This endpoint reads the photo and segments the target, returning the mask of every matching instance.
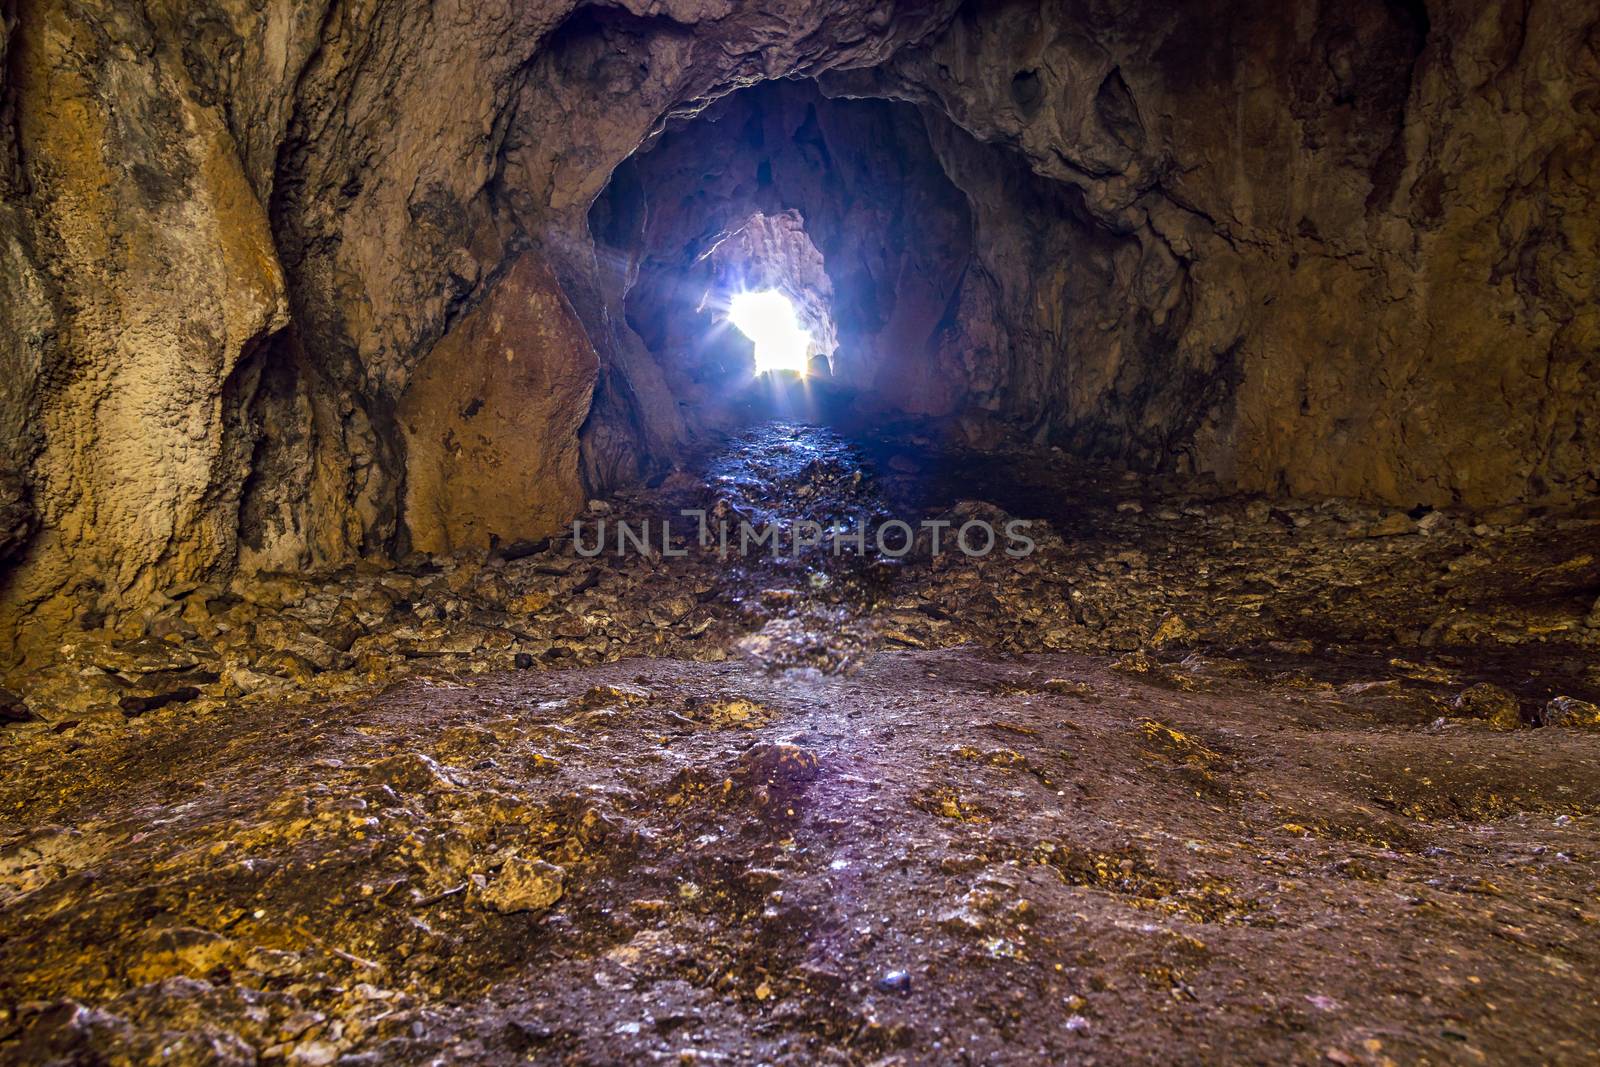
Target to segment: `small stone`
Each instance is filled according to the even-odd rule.
[[[1417,523],[1403,512],[1395,512],[1372,524],[1352,528],[1348,535],[1353,538],[1378,538],[1413,534],[1417,532]]]
[[[1159,625],[1149,640],[1150,647],[1159,649],[1174,645],[1183,645],[1192,644],[1199,634],[1189,626],[1182,617],[1174,613],[1166,616]]]
[[[633,706],[645,703],[651,698],[650,692],[642,687],[623,684],[601,684],[593,686],[585,692],[578,702],[580,708],[591,710],[606,707],[622,707]]]
[[[782,873],[776,869],[760,867],[750,867],[740,873],[739,880],[746,888],[758,893],[769,893],[780,887],[782,883]]]
[[[544,861],[512,855],[504,861],[499,872],[482,891],[482,900],[497,911],[504,913],[546,910],[561,898],[564,892],[564,869]]]
[[[231,692],[245,695],[284,687],[288,684],[282,679],[258,672],[243,666],[231,666],[223,672],[222,680],[225,688]]]
[[[876,985],[879,990],[905,995],[910,992],[912,983],[910,974],[903,970],[895,970],[884,975],[877,980]]]
[[[764,743],[753,746],[742,755],[740,762],[752,779],[760,783],[797,785],[813,780],[818,775],[819,761],[814,752],[791,743]]]
[[[389,786],[401,793],[419,794],[454,789],[454,783],[440,764],[423,753],[409,752],[395,755],[376,762],[365,768],[371,782]]]
[[[769,723],[774,717],[773,713],[761,704],[741,697],[712,701],[700,710],[700,716],[711,725],[722,728],[738,727],[753,728]]]
[[[287,1018],[280,1026],[278,1032],[278,1040],[286,1042],[296,1040],[304,1034],[312,1027],[326,1021],[326,1017],[322,1012],[306,1011],[298,1011]]]
[[[314,1040],[295,1047],[288,1056],[288,1062],[296,1067],[326,1067],[337,1059],[340,1051],[338,1046],[326,1041]]]
[[[1521,725],[1520,706],[1514,695],[1499,686],[1486,682],[1472,685],[1456,697],[1451,706],[1455,717],[1485,720],[1493,728],[1499,730],[1513,730]]]
[[[0,723],[28,722],[36,718],[21,697],[7,689],[0,688]]]
[[[1122,656],[1111,664],[1111,669],[1122,673],[1137,674],[1146,674],[1152,670],[1152,665],[1144,650],[1138,649]]]
[[[551,594],[537,591],[524,594],[510,601],[508,608],[512,613],[528,615],[537,614],[549,606],[553,598]]]
[[[263,671],[292,681],[301,685],[305,685],[315,678],[320,669],[314,663],[305,657],[290,651],[273,651],[260,657],[254,665]]]
[[[521,1053],[529,1051],[533,1047],[547,1043],[555,1038],[556,1030],[544,1024],[515,1019],[506,1021],[504,1033],[508,1044],[513,1052]]]
[[[1590,729],[1600,729],[1600,707],[1593,703],[1565,695],[1555,697],[1546,704],[1541,714],[1541,720],[1544,726]]]
[[[691,613],[696,605],[696,601],[693,597],[685,595],[666,597],[656,602],[651,609],[653,615],[668,622],[674,622],[684,618]]]

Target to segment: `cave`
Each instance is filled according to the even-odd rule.
[[[662,371],[691,446],[707,427],[728,427],[785,411],[823,422],[880,415],[931,419],[952,416],[998,392],[994,361],[961,363],[962,285],[981,291],[989,283],[974,260],[972,212],[968,197],[946,176],[919,110],[903,102],[826,96],[813,79],[767,81],[729,94],[685,120],[673,121],[632,155],[589,211],[599,261],[622,298],[624,321]],[[816,396],[773,395],[772,383],[751,383],[747,371],[762,362],[740,333],[718,328],[740,294],[782,293],[813,343],[804,361],[807,377],[818,379]]]
[[[53,1064],[726,1063],[1592,1063],[1600,1037],[1600,403],[1600,10],[1557,0],[922,0],[796,4],[462,0],[0,0],[0,1027],[0,1062]]]

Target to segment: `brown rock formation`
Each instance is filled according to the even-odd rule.
[[[437,553],[554,533],[585,499],[578,475],[578,428],[587,415],[598,363],[591,344],[546,265],[535,255],[523,255],[495,285],[488,299],[468,314],[433,349],[414,374],[398,413],[407,446],[406,522],[415,549]]]
[[[287,321],[282,277],[264,212],[246,181],[235,147],[217,112],[196,102],[186,71],[143,21],[121,15],[93,22],[67,7],[27,9],[8,62],[16,100],[15,129],[30,197],[32,249],[56,297],[53,336],[41,339],[37,322],[27,332],[39,383],[23,397],[25,421],[43,443],[30,468],[44,531],[8,583],[10,601],[33,618],[15,637],[26,644],[83,612],[138,600],[169,584],[233,563],[238,474],[225,437],[229,378],[253,345]],[[23,274],[23,318],[39,278]]]
[[[1600,173],[1596,12],[1579,4],[1463,2],[1320,4],[1289,9],[1270,3],[1137,5],[1005,3],[971,11],[929,46],[906,49],[877,71],[844,79],[834,90],[895,94],[926,102],[984,143],[1012,146],[1035,173],[1076,191],[1091,224],[1130,241],[1115,269],[1123,294],[1098,331],[1071,330],[1067,389],[1049,394],[1050,420],[1073,440],[1159,464],[1179,457],[1248,487],[1440,504],[1583,498],[1596,492],[1598,446],[1589,409],[1598,378],[1594,193]],[[969,195],[991,209],[979,245],[997,245],[1040,224],[967,184]],[[1029,292],[1055,256],[1033,256],[1030,270],[993,268],[1004,293]],[[959,185],[964,165],[942,150]]]

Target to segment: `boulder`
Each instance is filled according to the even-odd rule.
[[[1462,691],[1450,705],[1453,716],[1486,721],[1493,728],[1499,730],[1512,730],[1522,725],[1519,702],[1512,693],[1492,683],[1476,683]]]
[[[1600,729],[1600,705],[1571,696],[1557,696],[1548,702],[1542,710],[1541,718],[1544,725],[1567,728]]]
[[[585,502],[578,471],[578,430],[586,417],[599,366],[593,346],[548,266],[534,253],[524,253],[484,299],[436,344],[414,375],[401,404],[399,417],[407,445],[407,485],[404,514],[414,547],[435,554],[541,537],[560,531]]]

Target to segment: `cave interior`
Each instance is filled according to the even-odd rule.
[[[52,1064],[727,1063],[1594,1063],[1600,1037],[1600,159],[1600,9],[1561,0],[918,0],[743,4],[733,0],[0,0],[0,1062]]]

